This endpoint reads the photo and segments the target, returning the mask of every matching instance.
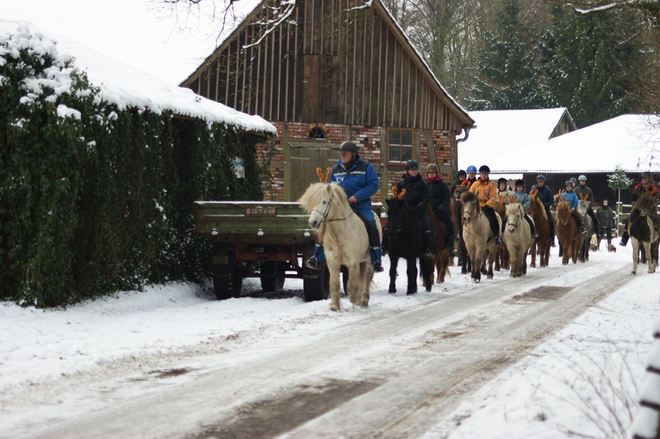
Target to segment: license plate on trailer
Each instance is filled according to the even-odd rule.
[[[245,207],[245,216],[277,216],[277,209],[274,207]]]

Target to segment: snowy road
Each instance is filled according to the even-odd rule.
[[[378,296],[388,294],[379,282],[369,310],[354,309],[340,313],[315,312],[277,324],[269,324],[181,349],[166,355],[144,355],[37,386],[6,393],[3,399],[3,413],[14,415],[2,425],[11,427],[11,437],[212,437],[255,438],[420,437],[444,419],[464,399],[527,354],[552,333],[573,320],[587,308],[631,280],[629,264],[619,268],[592,262],[585,264],[534,269],[525,278],[509,279],[502,272],[494,280],[473,284],[462,279],[463,286],[437,293],[437,285],[430,299],[414,306],[378,307]],[[329,329],[327,319],[335,320]]]

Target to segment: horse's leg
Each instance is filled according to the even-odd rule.
[[[389,293],[397,294],[396,293],[396,282],[397,270],[398,256],[394,258],[390,252],[390,280]]]
[[[532,267],[536,267],[536,250],[537,246],[536,242],[532,245],[531,250],[531,255],[530,266]],[[541,253],[540,250],[540,243],[539,245],[539,266],[543,266]]]
[[[480,282],[481,278],[481,266],[483,262],[483,258],[485,255],[485,250],[483,253],[476,249],[474,259],[471,258],[472,270],[472,279],[476,282]]]
[[[330,309],[333,311],[340,311],[340,298],[341,294],[340,283],[340,265],[335,263],[331,263],[328,259],[329,280],[330,291],[331,299]],[[351,276],[349,276],[350,281]]]
[[[497,251],[490,251],[488,257],[487,269],[486,271],[487,279],[493,279],[494,275],[493,268],[493,266],[497,257]]]
[[[373,266],[369,262],[365,261],[360,264],[360,271],[361,275],[360,278],[362,289],[362,293],[360,299],[359,304],[364,307],[368,307],[369,302],[370,298],[370,289],[374,273]]]
[[[422,276],[425,281],[425,287],[427,292],[431,291],[433,285],[433,281],[432,277],[435,266],[434,260],[428,260],[424,258],[420,258],[422,271]]]
[[[407,260],[407,274],[408,278],[407,295],[415,294],[417,291],[417,258],[411,258]]]
[[[636,274],[639,257],[639,244],[638,240],[634,237],[631,237],[633,254],[633,267],[631,273],[631,274],[635,275]]]

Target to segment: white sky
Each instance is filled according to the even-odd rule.
[[[178,85],[183,80],[198,66],[214,45],[214,30],[218,28],[210,20],[211,9],[207,12],[195,11],[194,16],[186,13],[173,14],[155,0],[0,0],[0,18],[29,21],[47,30],[60,34],[134,67]],[[204,0],[203,5],[213,6],[213,0]]]

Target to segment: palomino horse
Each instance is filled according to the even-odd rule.
[[[492,280],[493,274],[493,265],[495,257],[496,246],[494,240],[494,235],[490,227],[489,221],[481,209],[478,200],[477,195],[471,192],[465,192],[461,197],[463,225],[463,234],[462,239],[464,239],[466,247],[472,263],[472,278],[476,283],[481,280],[481,266],[486,263],[486,259],[488,256],[488,263],[487,278]],[[496,214],[499,230],[502,225],[500,216]]]
[[[564,201],[559,201],[557,205],[557,218],[556,229],[557,235],[563,250],[563,255],[562,264],[564,265],[568,264],[569,257],[572,258],[573,262],[577,263],[578,252],[582,242],[583,236],[578,227],[575,220],[572,216],[568,202]]]
[[[501,268],[507,270],[510,268],[510,255],[508,250],[505,245],[501,245],[496,248],[495,263],[494,270],[499,271]],[[495,212],[501,217],[499,218],[504,218],[506,214],[506,203],[505,205],[506,198],[504,195],[500,195],[497,202],[495,203],[494,208]]]
[[[340,270],[342,265],[347,267],[349,273],[347,287],[348,293],[351,303],[355,305],[368,306],[370,295],[370,288],[374,272],[371,262],[369,239],[364,223],[349,205],[345,192],[337,183],[316,183],[310,185],[306,191],[298,201],[303,204],[303,208],[310,214],[309,223],[310,227],[315,230],[319,243],[323,243],[325,256],[329,272],[331,299],[330,309],[337,312],[340,308]],[[376,221],[379,233],[383,237],[379,221]]]
[[[635,203],[631,211],[628,226],[628,233],[632,239],[633,249],[633,268],[631,273],[636,275],[640,246],[643,247],[648,267],[648,273],[654,273],[658,262],[658,245],[660,222],[656,213],[657,205],[655,200],[651,195],[643,194]]]
[[[530,192],[529,196],[530,200],[530,206],[527,212],[533,220],[538,237],[535,241],[531,248],[531,257],[530,266],[535,267],[536,262],[537,247],[539,258],[539,266],[544,267],[548,266],[550,254],[550,250],[552,241],[550,225],[544,205],[537,197],[538,189]]]
[[[595,232],[595,227],[592,219],[587,213],[590,203],[586,198],[582,199],[578,203],[577,211],[581,216],[586,232],[583,237],[578,256],[579,262],[585,262],[589,260],[589,254],[591,239],[592,236]]]
[[[506,206],[505,229],[502,238],[508,249],[511,260],[511,277],[518,277],[527,273],[527,265],[526,260],[527,252],[533,244],[534,240],[531,236],[530,226],[524,216],[525,212],[521,204],[512,200],[510,204]]]
[[[460,186],[456,188],[451,201],[451,206],[452,218],[457,228],[457,236],[460,238],[457,240],[458,246],[458,251],[459,263],[461,266],[461,274],[466,274],[471,271],[471,265],[463,237],[462,205],[460,200],[462,195],[468,191],[468,187]]]
[[[411,295],[417,292],[417,272],[416,259],[420,258],[422,274],[426,291],[431,291],[433,283],[431,279],[433,271],[433,260],[423,257],[426,250],[422,227],[416,216],[411,215],[408,210],[406,201],[402,198],[405,193],[405,189],[398,195],[396,187],[392,188],[393,197],[387,200],[387,212],[388,220],[387,224],[388,246],[388,252],[391,263],[390,270],[390,280],[389,293],[396,293],[396,273],[399,257],[407,260],[407,273],[408,277],[407,294]]]
[[[436,243],[437,251],[435,255],[434,265],[437,272],[437,283],[444,283],[445,277],[450,274],[449,269],[449,258],[447,241],[445,243],[445,226],[442,221],[438,220],[430,205],[428,206],[429,215],[435,226],[436,230]],[[433,271],[431,274],[431,282],[433,282],[434,278]],[[454,234],[456,230],[452,230],[449,234]]]

